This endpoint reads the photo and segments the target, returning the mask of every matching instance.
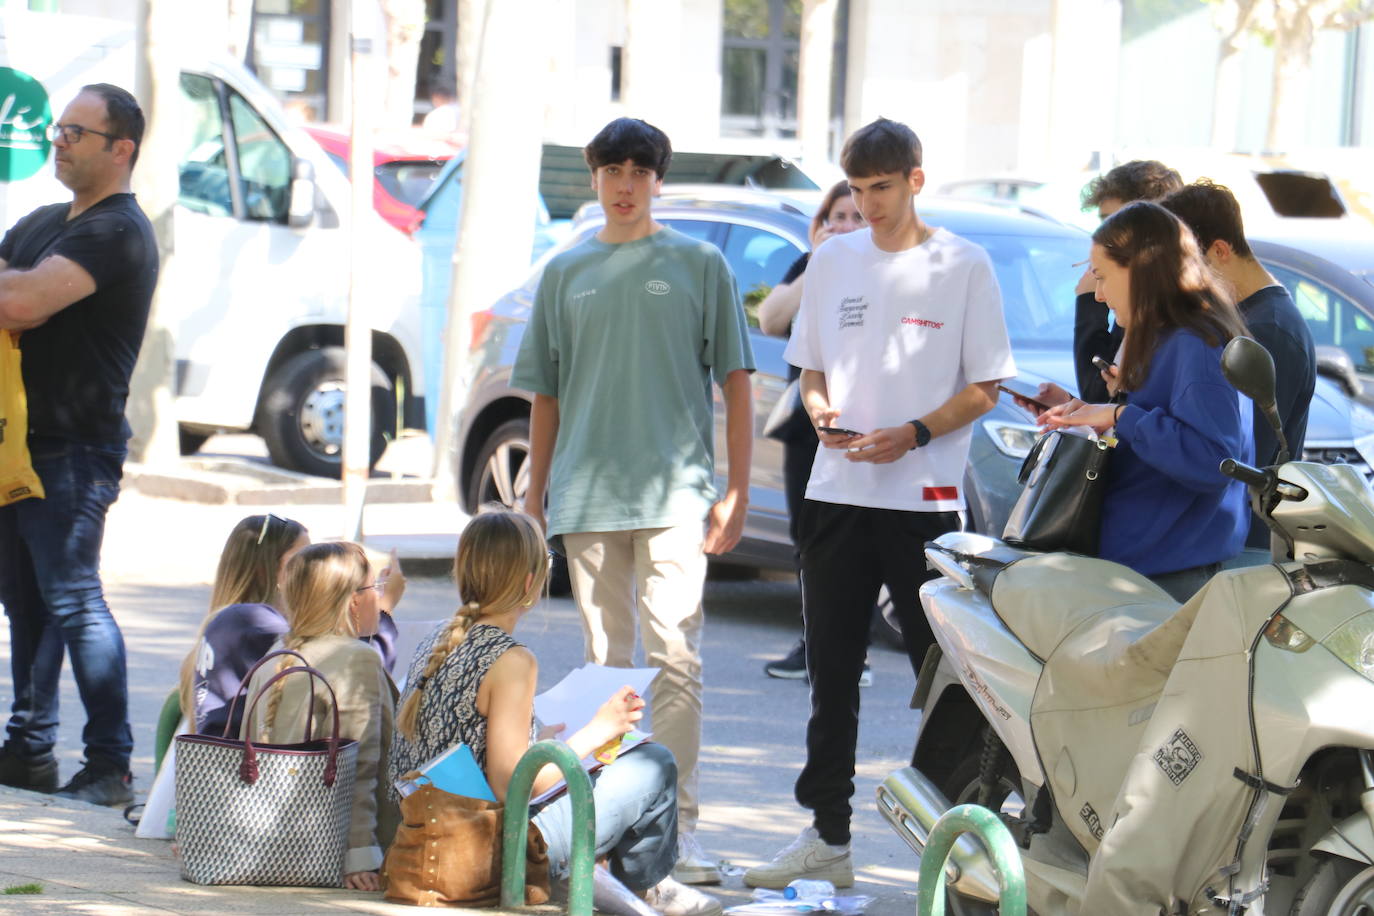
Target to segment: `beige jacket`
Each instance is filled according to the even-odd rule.
[[[399,809],[389,800],[385,782],[388,754],[392,739],[397,691],[373,647],[347,636],[321,636],[309,640],[297,650],[326,677],[338,698],[341,737],[359,741],[353,805],[345,873],[380,869],[385,848],[390,844],[399,821]],[[250,717],[244,716],[243,736],[272,743],[292,743],[304,740],[311,677],[297,673],[279,682],[283,692],[272,729],[264,736],[263,727],[271,694],[265,695]],[[328,692],[321,687],[315,691],[315,737],[328,736],[332,723]],[[251,699],[280,666],[271,662],[255,674],[247,695]]]

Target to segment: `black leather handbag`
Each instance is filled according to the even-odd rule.
[[[1041,436],[1024,460],[1018,478],[1024,489],[1011,512],[1003,534],[1003,541],[1029,549],[1048,551],[1068,551],[1089,555],[1097,554],[1103,497],[1107,483],[1107,468],[1111,452],[1105,441],[1054,430]]]

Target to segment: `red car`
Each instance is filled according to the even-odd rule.
[[[415,207],[425,198],[442,167],[457,151],[453,145],[424,137],[406,134],[403,138],[378,138],[374,148],[374,207],[383,218],[406,234],[411,235],[424,214]],[[350,134],[346,129],[328,126],[306,125],[303,129],[317,141],[332,161],[347,175],[349,171]]]

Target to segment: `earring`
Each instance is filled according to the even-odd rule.
[[[522,604],[523,607],[528,608],[532,607],[535,603],[535,599],[531,598]]]

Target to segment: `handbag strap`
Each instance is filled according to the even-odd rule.
[[[253,698],[245,713],[245,721],[251,722],[257,704],[275,683],[291,674],[302,672],[310,675],[313,683],[316,677],[323,683],[330,695],[333,718],[332,734],[328,740],[329,749],[323,780],[323,786],[332,787],[335,781],[340,740],[340,717],[336,694],[326,677],[317,669],[307,666],[293,666],[275,674],[265,682]],[[244,755],[240,765],[240,777],[245,783],[254,784],[258,778],[257,752],[252,743],[251,728],[245,731]],[[313,714],[313,689],[312,685],[311,711]]]
[[[290,649],[280,649],[269,652],[261,658],[251,667],[243,678],[231,701],[221,737],[228,738],[228,732],[233,720],[233,715],[240,696],[245,696],[253,676],[265,663],[274,658],[282,656],[292,656],[298,659],[306,667],[310,666],[309,660],[298,651]],[[305,742],[313,741],[313,724],[314,680],[311,679],[311,702],[306,725]]]

